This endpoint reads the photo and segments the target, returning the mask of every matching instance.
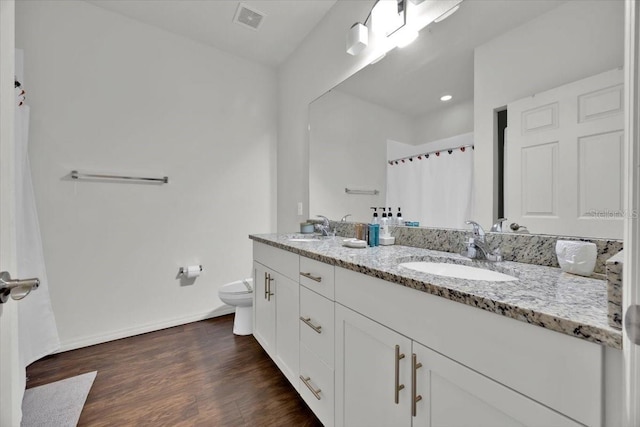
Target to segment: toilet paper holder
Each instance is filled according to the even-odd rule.
[[[180,267],[178,272],[178,276],[182,276],[186,275],[188,268],[189,267]],[[199,265],[200,272],[204,271],[202,265]]]

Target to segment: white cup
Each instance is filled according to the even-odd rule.
[[[576,241],[570,241],[558,240],[556,244],[556,253],[559,265],[563,271],[573,274],[584,276],[591,276],[595,267],[597,255],[597,248],[595,243]]]

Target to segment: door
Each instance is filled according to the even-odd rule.
[[[624,100],[623,69],[615,69],[528,97],[508,104],[507,152],[505,174],[507,192],[505,216],[512,222],[527,226],[532,233],[595,237],[622,238],[624,222],[623,171],[624,147]]]
[[[534,401],[418,343],[413,342],[411,370],[415,371],[416,389],[415,396],[419,398],[416,404],[412,427],[442,427],[447,426],[466,427],[505,427],[528,426],[577,426],[581,425]]]
[[[410,382],[409,372],[411,341],[407,338],[363,316],[336,303],[336,331],[335,382],[335,426],[360,427],[385,427],[390,426],[399,427],[411,425],[410,403]]]
[[[275,288],[278,294],[271,297],[272,304],[276,296],[275,307],[276,355],[275,362],[296,389],[298,388],[299,381],[298,377],[299,365],[299,284],[288,278],[280,274],[271,272],[272,276],[275,280],[275,287],[272,283],[272,294]]]
[[[640,7],[636,1],[626,0],[625,60],[626,67],[625,78],[626,93],[625,102],[625,128],[626,132],[625,149],[626,158],[625,175],[625,209],[637,215],[626,215],[625,220],[625,244],[623,279],[623,317],[626,321],[629,314],[640,307],[640,221],[637,214],[640,208],[640,86]],[[640,315],[636,319],[635,329],[631,324],[625,324],[623,333],[624,373],[624,410],[622,418],[626,427],[640,426],[640,340],[631,339],[633,335],[640,336]]]
[[[254,336],[263,348],[272,359],[275,357],[276,342],[275,325],[275,286],[273,272],[265,267],[261,263],[254,262]]]
[[[16,243],[14,219],[15,211],[15,184],[12,158],[15,159],[14,122],[15,96],[13,84],[15,55],[14,50],[15,5],[13,0],[2,0],[0,4],[0,271],[16,272]],[[10,299],[7,303],[0,305],[0,426],[16,426],[20,424],[22,398],[24,391],[24,370],[19,362],[18,343],[17,302]]]

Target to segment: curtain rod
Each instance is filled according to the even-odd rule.
[[[406,160],[413,161],[414,158],[418,158],[420,161],[424,156],[427,160],[433,153],[437,156],[446,151],[448,154],[452,154],[454,150],[459,150],[463,152],[468,148],[474,149],[474,144],[465,145],[459,146],[452,148],[439,150],[435,150],[430,152],[409,156],[387,161],[389,165],[399,164],[397,163],[400,162],[405,163]]]

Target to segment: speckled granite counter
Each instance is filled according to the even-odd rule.
[[[473,261],[456,254],[399,245],[361,249],[355,249],[342,246],[343,237],[326,238],[316,242],[296,242],[288,240],[292,235],[269,234],[248,236],[253,240],[323,262],[402,285],[485,310],[592,342],[619,349],[623,346],[621,332],[608,325],[607,294],[606,281],[567,274],[556,268],[505,261],[498,263]],[[518,277],[519,281],[495,282],[457,279],[423,273],[401,267],[399,263],[413,261],[437,261],[447,257],[448,262],[483,267]]]

